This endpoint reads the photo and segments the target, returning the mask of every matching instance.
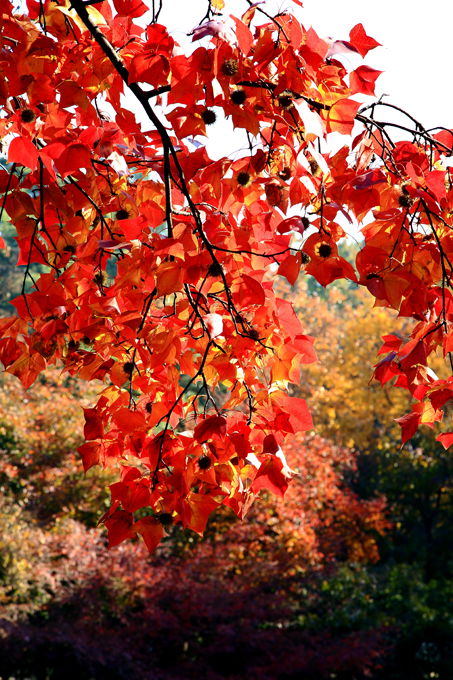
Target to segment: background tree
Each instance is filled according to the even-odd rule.
[[[313,331],[318,339],[316,346],[319,361],[310,366],[300,390],[312,407],[315,425],[320,433],[341,445],[356,449],[358,470],[351,478],[352,486],[361,498],[386,497],[393,526],[379,546],[385,558],[404,563],[414,561],[424,565],[426,579],[451,573],[451,553],[448,536],[452,506],[452,481],[451,454],[438,443],[429,428],[422,428],[403,449],[398,444],[400,428],[397,420],[400,413],[411,406],[408,393],[389,382],[382,387],[370,379],[372,368],[370,360],[379,350],[379,338],[385,335],[392,314],[385,307],[371,308],[370,299],[363,290],[344,286],[341,281],[321,296],[313,295],[310,300]],[[297,310],[306,306],[308,282],[301,278],[295,296]],[[393,319],[394,329],[403,338],[408,324],[405,320]],[[440,374],[444,368],[440,355],[432,364]]]

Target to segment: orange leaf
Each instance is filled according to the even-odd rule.
[[[166,262],[161,264],[158,268],[156,274],[158,291],[159,295],[166,295],[181,290],[183,283],[183,271],[180,264],[176,262]]]
[[[8,368],[8,372],[17,376],[20,380],[25,389],[27,389],[31,386],[38,376],[46,367],[46,363],[43,357],[39,354],[34,354],[22,353]]]
[[[152,50],[148,50],[135,56],[132,61],[130,67],[130,78],[131,82],[145,82],[156,86],[167,83],[167,77],[170,71],[170,65],[166,56],[161,54],[155,54]]]
[[[85,439],[90,440],[101,438],[104,436],[104,432],[103,419],[99,413],[96,408],[84,408],[84,414],[85,418],[84,435]]]
[[[245,55],[249,55],[248,54],[253,43],[253,36],[250,30],[246,25],[246,24],[236,17],[232,16],[233,20],[235,21],[236,27],[236,35],[238,42],[239,47]]]
[[[108,532],[108,547],[111,548],[119,544],[125,540],[135,535],[132,529],[132,515],[120,509],[116,509],[104,522]]]
[[[251,276],[244,274],[241,278],[241,282],[237,290],[237,298],[241,306],[256,305],[264,305],[265,301],[265,293],[261,284]]]
[[[354,124],[357,112],[361,104],[350,99],[340,99],[332,105],[327,114],[327,132],[339,132],[347,135],[351,134]]]
[[[438,441],[443,445],[445,449],[448,449],[453,443],[453,432],[448,432],[450,433],[443,433],[437,436],[436,439]]]
[[[144,414],[139,411],[133,411],[127,408],[120,409],[113,415],[112,419],[116,426],[123,432],[132,432],[140,429],[144,429],[146,425]]]
[[[291,285],[294,285],[298,277],[300,272],[301,262],[301,256],[299,252],[298,254],[294,255],[291,254],[286,257],[280,265],[277,273],[285,277]]]
[[[183,522],[185,527],[191,529],[201,535],[204,531],[211,512],[218,507],[219,503],[217,502],[210,496],[191,492],[187,496],[185,503],[184,501]]]
[[[402,444],[406,443],[416,432],[420,423],[420,414],[415,412],[411,412],[399,418],[395,419],[400,426],[402,430]]]
[[[224,435],[226,430],[226,419],[221,416],[211,416],[201,421],[196,427],[194,431],[194,436],[197,441],[202,442],[212,438],[213,434]]]
[[[374,95],[375,91],[375,82],[376,80],[382,72],[369,67],[363,64],[354,71],[350,73],[350,81],[351,87],[354,91],[370,95]]]
[[[34,171],[37,167],[38,163],[38,152],[36,148],[28,138],[24,137],[16,137],[11,142],[8,151],[8,163],[18,163],[27,167]]]
[[[91,156],[88,148],[82,144],[70,144],[62,153],[55,162],[56,166],[63,177],[74,172],[78,171],[82,168],[89,168],[91,163]]]
[[[164,533],[163,527],[159,521],[152,517],[143,517],[133,524],[133,529],[140,535],[141,535],[149,552],[152,552],[160,542],[163,537]]]
[[[262,488],[270,491],[274,494],[283,497],[288,487],[288,480],[283,473],[282,470],[283,465],[280,459],[273,457],[268,457],[261,465],[253,482],[251,487],[253,493],[258,493]]]
[[[95,465],[99,464],[100,460],[99,449],[99,443],[91,441],[79,446],[78,451],[82,458],[83,467],[85,472]]]

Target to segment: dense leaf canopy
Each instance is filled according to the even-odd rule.
[[[324,285],[345,278],[368,289],[378,304],[414,320],[408,338],[388,332],[374,376],[383,384],[393,380],[413,397],[412,410],[399,419],[405,442],[422,425],[440,421],[453,390],[453,376],[439,378],[428,365],[439,349],[451,362],[453,299],[451,292],[453,193],[448,157],[452,154],[453,132],[443,128],[427,130],[409,114],[401,124],[385,118],[398,107],[371,99],[379,72],[361,64],[349,73],[340,58],[345,53],[363,57],[379,44],[358,23],[345,41],[327,42],[288,11],[271,17],[264,5],[248,3],[243,16],[228,18],[223,0],[211,1],[203,21],[192,31],[193,49],[183,51],[155,13],[145,29],[139,22],[148,7],[137,1],[29,0],[20,8],[5,0],[0,11],[0,132],[8,155],[0,170],[1,214],[15,227],[23,278],[22,292],[13,302],[18,315],[0,320],[0,360],[27,388],[48,365],[57,364],[72,376],[102,383],[97,404],[85,409],[85,442],[80,448],[85,470],[96,464],[120,467],[120,480],[111,487],[112,504],[104,518],[112,546],[138,533],[152,550],[173,522],[203,533],[209,514],[223,503],[242,518],[261,488],[283,495],[293,474],[283,455],[287,438],[313,427],[309,408],[287,388],[301,380],[301,367],[316,360],[312,339],[287,299],[277,297],[275,282],[282,276],[293,285],[301,271]],[[210,158],[204,140],[215,134],[215,123],[224,117],[232,121],[239,151],[219,159]],[[338,245],[351,222],[362,223],[363,244],[353,264],[339,254]],[[128,90],[149,121],[142,127],[122,96]],[[447,447],[453,437],[448,431],[439,437]],[[331,137],[342,139],[332,152]]]

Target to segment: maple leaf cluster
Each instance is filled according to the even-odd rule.
[[[394,377],[416,400],[413,411],[401,420],[405,440],[420,424],[438,421],[453,389],[453,378],[437,380],[428,369],[428,358],[440,345],[447,355],[451,348],[451,180],[442,158],[451,154],[453,132],[444,129],[432,135],[410,117],[412,141],[392,142],[392,125],[375,117],[385,104],[362,105],[364,97],[372,95],[379,72],[363,65],[349,73],[336,55],[349,51],[363,57],[378,44],[359,23],[346,41],[328,43],[288,12],[272,17],[256,2],[229,27],[219,14],[224,3],[216,2],[192,36],[197,46],[186,54],[155,15],[144,30],[137,21],[148,8],[140,1],[26,0],[23,12],[5,1],[0,12],[0,134],[7,146],[7,165],[0,170],[1,212],[14,224],[24,276],[22,294],[13,301],[18,316],[0,320],[0,361],[28,388],[47,365],[59,364],[72,376],[104,383],[96,405],[85,409],[85,442],[80,448],[85,470],[94,465],[119,466],[121,479],[111,487],[112,504],[104,519],[112,546],[138,533],[152,550],[173,522],[202,533],[210,513],[223,503],[242,518],[261,488],[283,494],[292,475],[283,455],[286,438],[313,427],[305,400],[288,395],[288,384],[300,382],[300,365],[315,361],[312,337],[306,335],[289,301],[276,297],[273,282],[280,275],[293,284],[302,269],[323,285],[344,277],[367,287],[378,302],[418,321],[408,342],[388,335],[383,350],[390,353],[375,370],[382,383]],[[210,136],[219,117],[230,119],[247,150],[213,161],[201,139]],[[338,243],[344,236],[343,219],[368,220],[355,268],[339,254]],[[122,99],[128,89],[150,121],[144,130]],[[346,143],[336,154],[322,148],[331,132],[341,133]]]

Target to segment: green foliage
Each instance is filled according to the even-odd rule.
[[[2,283],[0,290],[0,316],[6,316],[14,313],[14,307],[8,302],[20,293],[23,280],[23,272],[20,267],[15,266],[18,256],[18,248],[16,243],[13,238],[14,230],[10,222],[4,221],[0,221],[0,236],[4,239],[6,247],[0,249],[0,279]]]
[[[399,680],[439,678],[447,680],[453,659],[453,619],[451,609],[453,594],[453,580],[445,578],[432,579],[426,583],[423,565],[407,564],[396,565],[384,564],[374,567],[362,565],[343,565],[327,578],[323,575],[313,581],[305,591],[301,609],[293,622],[293,626],[320,633],[327,629],[339,634],[362,630],[372,631],[378,628],[384,630],[392,650],[388,657],[385,677],[389,680]]]
[[[453,460],[450,452],[446,451],[435,441],[433,435],[419,433],[411,444],[400,450],[396,448],[377,450],[359,455],[355,490],[363,497],[372,497],[377,494],[382,494],[387,498],[393,527],[380,541],[380,548],[383,558],[402,563],[415,563],[423,567],[426,580],[453,575],[453,555],[451,543],[451,528],[453,520]]]

